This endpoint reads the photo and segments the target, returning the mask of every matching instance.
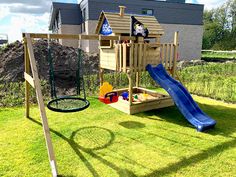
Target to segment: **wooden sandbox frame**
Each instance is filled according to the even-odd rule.
[[[150,95],[151,97],[150,99],[139,101],[132,101],[132,103],[130,106],[130,102],[125,100],[119,99],[118,102],[113,103],[109,104],[110,106],[119,110],[125,113],[130,114],[135,114],[141,112],[162,108],[174,105],[174,104],[171,98],[167,95],[159,93],[158,92],[143,88],[139,87],[133,87],[132,89],[132,93],[144,93]],[[128,92],[129,90],[129,88],[125,88],[127,89],[122,89],[114,90],[118,92],[118,96],[119,95],[123,92]]]

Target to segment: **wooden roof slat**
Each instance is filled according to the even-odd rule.
[[[118,33],[120,33],[129,34],[130,32],[130,31],[126,29],[117,29],[112,32],[116,34]],[[165,32],[163,31],[149,31],[150,35],[154,35],[152,34],[157,35],[162,34]]]
[[[128,31],[131,29],[127,27],[125,28],[119,27],[115,27],[117,28],[113,28],[113,32],[114,32],[120,29]],[[161,32],[165,30],[159,29],[149,29],[149,32],[153,33],[157,32]]]
[[[130,25],[128,24],[118,25],[114,25],[110,24],[111,27],[112,25],[112,29],[119,28],[126,28],[130,29]],[[149,30],[155,30],[153,31],[158,30],[164,30],[159,26],[153,26],[144,24],[148,29]]]
[[[123,22],[121,21],[112,20],[108,19],[110,20],[108,21],[110,25],[114,26],[123,25],[130,25],[130,21]],[[143,24],[151,26],[160,27],[162,26],[159,24],[158,24],[151,22],[142,22]]]

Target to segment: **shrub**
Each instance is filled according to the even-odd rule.
[[[181,80],[190,92],[199,95],[210,97],[216,99],[218,99],[229,102],[236,102],[236,64],[234,63],[208,63],[210,64],[203,65],[193,66],[185,68],[181,71],[180,72],[180,76]]]

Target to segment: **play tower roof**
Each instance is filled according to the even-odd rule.
[[[140,22],[145,26],[148,28],[149,33],[149,37],[156,37],[164,34],[164,30],[163,29],[155,17],[155,16],[142,15],[130,14],[125,14],[124,11],[125,6],[120,6],[120,12],[106,12],[102,11],[99,18],[97,26],[95,32],[97,34],[99,34],[105,19],[106,19],[112,31],[112,34],[120,35],[123,34],[130,34],[131,22],[131,16],[133,16]]]

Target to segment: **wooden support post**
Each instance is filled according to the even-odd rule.
[[[139,44],[138,57],[138,72],[140,72],[141,74],[143,62],[143,48],[144,44]]]
[[[143,70],[145,71],[146,70],[147,60],[147,44],[144,44],[143,53]]]
[[[29,82],[25,80],[25,117],[29,118],[30,110],[30,86]],[[27,48],[27,42],[25,37],[23,35],[24,41],[24,59],[25,69],[25,73],[30,74],[30,64]]]
[[[175,32],[174,39],[174,54],[173,69],[173,73],[172,74],[174,75],[172,75],[175,79],[176,75],[176,69],[177,63],[178,53],[179,39],[178,40],[179,36],[179,32],[177,32],[179,31]]]
[[[132,62],[133,66],[133,72],[136,73],[138,68],[138,45],[136,42],[134,45],[133,51],[132,49],[133,53],[133,59],[132,57],[133,60],[133,64]]]
[[[126,66],[127,62],[126,64],[127,60],[127,55],[126,57],[127,51],[127,44],[123,43],[122,45],[123,53],[123,64],[122,69],[123,67],[123,72],[126,73]]]
[[[119,70],[121,73],[123,66],[123,54],[122,50],[123,52],[122,44],[118,44],[119,48]]]
[[[135,52],[137,52],[137,57],[134,59],[137,59],[137,67],[135,79],[136,79],[136,87],[139,87],[140,82],[141,68],[142,64],[143,50],[144,38],[142,37],[138,37],[137,51],[136,49]]]
[[[172,44],[170,44],[170,53],[169,64],[169,68],[170,72],[172,69],[173,63],[172,65],[173,61],[173,49],[174,45]]]
[[[161,47],[161,62],[164,66],[164,62],[165,52],[165,44],[162,44]]]
[[[35,86],[36,94],[37,99],[39,108],[40,110],[40,114],[42,122],[43,127],[44,135],[46,142],[47,149],[50,163],[52,172],[52,176],[55,177],[58,175],[57,170],[56,162],[54,152],[52,143],[50,135],[50,132],[47,119],[46,112],[43,99],[40,83],[40,81],[38,75],[38,71],[36,65],[36,63],[33,51],[32,41],[29,34],[25,34],[27,43],[27,51],[29,55],[31,69]]]
[[[119,71],[119,46],[117,45],[115,45],[115,55],[116,59],[115,57],[116,61],[116,72]]]
[[[136,44],[135,44],[132,42],[131,42],[129,50],[129,72],[131,73],[135,72],[135,63],[134,62],[135,58],[134,54],[135,56],[135,48]]]
[[[169,56],[169,44],[165,44],[168,45],[166,47],[166,51],[165,64],[165,69],[168,70],[168,66]]]
[[[132,105],[133,89],[132,84],[132,72],[127,72],[127,74],[129,82],[129,105]]]

